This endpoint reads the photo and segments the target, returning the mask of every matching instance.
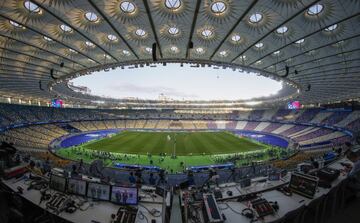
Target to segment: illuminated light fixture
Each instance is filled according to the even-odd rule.
[[[263,18],[262,14],[258,13],[256,13],[252,14],[249,18],[249,21],[252,23],[259,23]]]
[[[301,39],[294,42],[297,44],[305,43],[303,42],[306,40],[303,39]]]
[[[178,47],[174,46],[173,45],[170,49],[172,52],[177,53],[178,51]]]
[[[39,7],[39,6],[34,3],[30,1],[26,1],[24,2],[24,6],[29,12],[36,13],[40,13],[41,11]]]
[[[332,24],[334,25],[329,26],[323,30],[327,31],[325,32],[330,32],[335,30],[337,28],[337,24]]]
[[[278,51],[273,52],[273,55],[279,55],[280,53],[279,49]]]
[[[237,34],[234,34],[231,38],[232,41],[235,42],[239,42],[241,40],[241,36]]]
[[[165,0],[165,6],[169,9],[174,10],[179,9],[181,5],[181,1],[179,0]]]
[[[84,15],[87,20],[91,22],[95,22],[99,21],[99,19],[97,15],[93,12],[86,12],[85,15]]]
[[[124,55],[129,56],[130,54],[131,53],[127,50],[124,50],[122,51]]]
[[[71,28],[68,26],[64,24],[62,24],[61,26],[60,24],[60,29],[65,32],[72,32],[72,28]]]
[[[264,45],[264,44],[260,42],[254,45],[256,46],[254,47],[258,48],[262,48]]]
[[[225,3],[221,1],[216,1],[212,3],[211,6],[211,11],[216,14],[221,14],[225,12],[227,8]]]
[[[103,54],[103,56],[107,59],[111,59],[111,56],[107,54]]]
[[[322,4],[315,4],[308,8],[307,13],[309,15],[313,16],[318,14],[322,12],[323,8],[324,8]]]
[[[145,49],[148,53],[152,53],[152,48],[148,47],[145,48]]]
[[[23,26],[16,22],[11,20],[9,20],[9,23],[13,26],[17,28],[23,28]]]
[[[213,31],[212,31],[209,29],[204,29],[201,33],[201,35],[205,38],[209,38],[213,35]]]
[[[44,39],[49,42],[54,41],[52,39],[46,36],[43,36]]]
[[[198,54],[202,54],[206,51],[201,47],[198,47],[197,49],[196,47],[196,51]]]
[[[146,35],[146,31],[142,29],[137,29],[135,32],[136,35],[140,37],[144,37]]]
[[[228,52],[224,50],[225,51],[222,51],[219,53],[221,57],[226,57],[228,54]]]
[[[118,38],[114,35],[112,34],[110,34],[107,36],[108,40],[113,41],[117,41]]]
[[[94,47],[94,44],[92,42],[88,41],[86,41],[85,44],[89,47]]]
[[[177,35],[179,33],[179,29],[176,27],[170,27],[168,31],[169,34],[173,35]]]
[[[288,27],[284,26],[283,26],[279,28],[275,31],[279,34],[283,34],[287,32],[288,31]]]
[[[131,2],[127,1],[123,1],[122,3],[121,1],[120,7],[121,11],[125,13],[129,13],[130,14],[134,12],[136,8],[134,4]]]

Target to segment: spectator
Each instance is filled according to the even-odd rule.
[[[149,184],[151,185],[155,185],[156,183],[156,178],[155,178],[153,173],[150,173],[149,180]]]
[[[349,177],[349,181],[347,185],[347,189],[351,192],[349,193],[353,195],[349,197],[355,197],[359,196],[357,195],[360,191],[360,179],[359,175],[360,169],[360,155],[358,150],[358,152],[354,152],[350,150],[348,150],[347,153],[347,157],[351,162],[352,160],[353,164],[351,170],[349,170],[348,177]]]
[[[136,185],[139,189],[140,188],[142,183],[143,183],[142,180],[143,179],[137,176],[136,179]]]
[[[78,173],[86,174],[84,173],[86,172],[84,167],[83,164],[83,159],[80,159],[79,166],[78,167],[78,171],[77,169]]]
[[[219,176],[215,170],[211,169],[210,170],[209,172],[208,185],[214,184],[218,185],[218,180]]]
[[[128,179],[131,184],[135,184],[136,182],[136,178],[134,177],[134,173],[132,172],[130,172],[130,175]]]
[[[161,184],[165,184],[166,183],[165,176],[165,171],[164,170],[160,170],[159,175],[159,179],[157,185]]]
[[[77,177],[79,174],[77,170],[77,168],[75,164],[72,165],[71,177]]]
[[[347,157],[351,162],[352,160],[353,164],[352,168],[349,173],[348,175],[350,176],[354,176],[354,177],[359,173],[360,169],[360,157],[359,152],[354,152],[350,150],[349,151],[347,155]]]
[[[28,169],[31,173],[38,175],[43,175],[42,171],[41,170],[41,169],[36,166],[34,161],[32,159],[29,164]]]
[[[192,171],[189,171],[187,176],[188,186],[192,186],[195,185],[194,175]]]
[[[43,171],[45,174],[50,172],[51,171],[51,167],[49,159],[49,158],[48,156],[43,164]]]

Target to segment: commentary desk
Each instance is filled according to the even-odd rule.
[[[9,179],[11,180],[2,180],[3,184],[16,193],[18,187],[23,188],[23,192],[20,196],[25,199],[45,210],[49,213],[57,215],[57,216],[70,222],[79,223],[108,223],[112,222],[111,215],[116,213],[121,206],[107,201],[92,201],[92,199],[76,195],[68,195],[77,202],[87,200],[81,207],[84,211],[78,209],[73,213],[68,213],[64,211],[58,214],[54,213],[53,211],[46,208],[46,201],[40,203],[41,193],[37,190],[27,190],[28,185],[25,179],[21,180]],[[167,194],[166,199],[153,193],[146,192],[139,188],[139,196],[141,199],[138,204],[133,206],[138,208],[138,211],[135,222],[138,223],[150,223],[153,219],[157,223],[162,223],[164,218],[166,206],[169,202],[170,193],[168,191]],[[51,194],[60,193],[51,189],[47,189]],[[148,212],[156,210],[158,212],[155,216]]]
[[[258,197],[264,198],[268,201],[277,202],[279,209],[275,214],[260,218],[255,222],[291,222],[286,219],[296,218],[296,222],[300,223],[305,222],[307,216],[317,220],[311,222],[322,222],[326,216],[333,214],[337,209],[341,207],[344,201],[344,191],[345,185],[344,183],[347,178],[347,173],[344,168],[340,163],[353,163],[346,158],[342,158],[326,166],[335,169],[340,170],[340,176],[331,183],[331,188],[326,188],[318,187],[314,198],[310,199],[295,193],[290,196],[285,195],[276,189],[289,183],[290,179],[290,173],[280,180],[274,181],[256,182],[252,182],[251,186],[242,189],[238,183],[227,183],[219,185],[216,190],[221,191],[222,197],[216,199],[220,213],[224,215],[226,219],[224,222],[229,223],[247,223],[251,220],[242,214],[242,210],[250,207],[250,201],[237,201],[240,196],[258,193]],[[185,207],[188,203],[184,202],[184,198],[189,190],[183,190],[180,194],[180,199],[182,210],[184,223],[206,222],[202,208],[202,202],[191,202],[190,208]]]

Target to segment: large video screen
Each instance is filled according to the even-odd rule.
[[[89,183],[88,186],[87,193],[87,197],[88,197],[99,200],[106,200],[108,201],[110,197],[110,185],[94,183]]]
[[[63,106],[63,101],[60,99],[52,99],[50,103],[50,107],[62,108]]]
[[[136,205],[138,201],[138,189],[135,187],[127,187],[113,186],[112,189],[111,197],[111,201],[118,204],[127,205]]]
[[[301,107],[301,103],[298,101],[291,101],[293,102],[288,102],[287,107],[289,109],[300,109]]]

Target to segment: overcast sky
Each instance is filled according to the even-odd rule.
[[[282,87],[280,83],[270,79],[252,74],[247,74],[229,69],[198,68],[193,68],[185,64],[183,68],[178,64],[167,64],[167,66],[159,65],[156,67],[149,67],[130,69],[118,69],[107,72],[102,71],[98,72],[72,80],[75,85],[85,86],[91,89],[93,95],[104,96],[115,98],[127,98],[131,97],[145,99],[159,99],[159,95],[163,94],[167,97],[173,99],[180,100],[184,99],[189,100],[227,100],[250,99],[255,97],[266,96],[277,93]]]

